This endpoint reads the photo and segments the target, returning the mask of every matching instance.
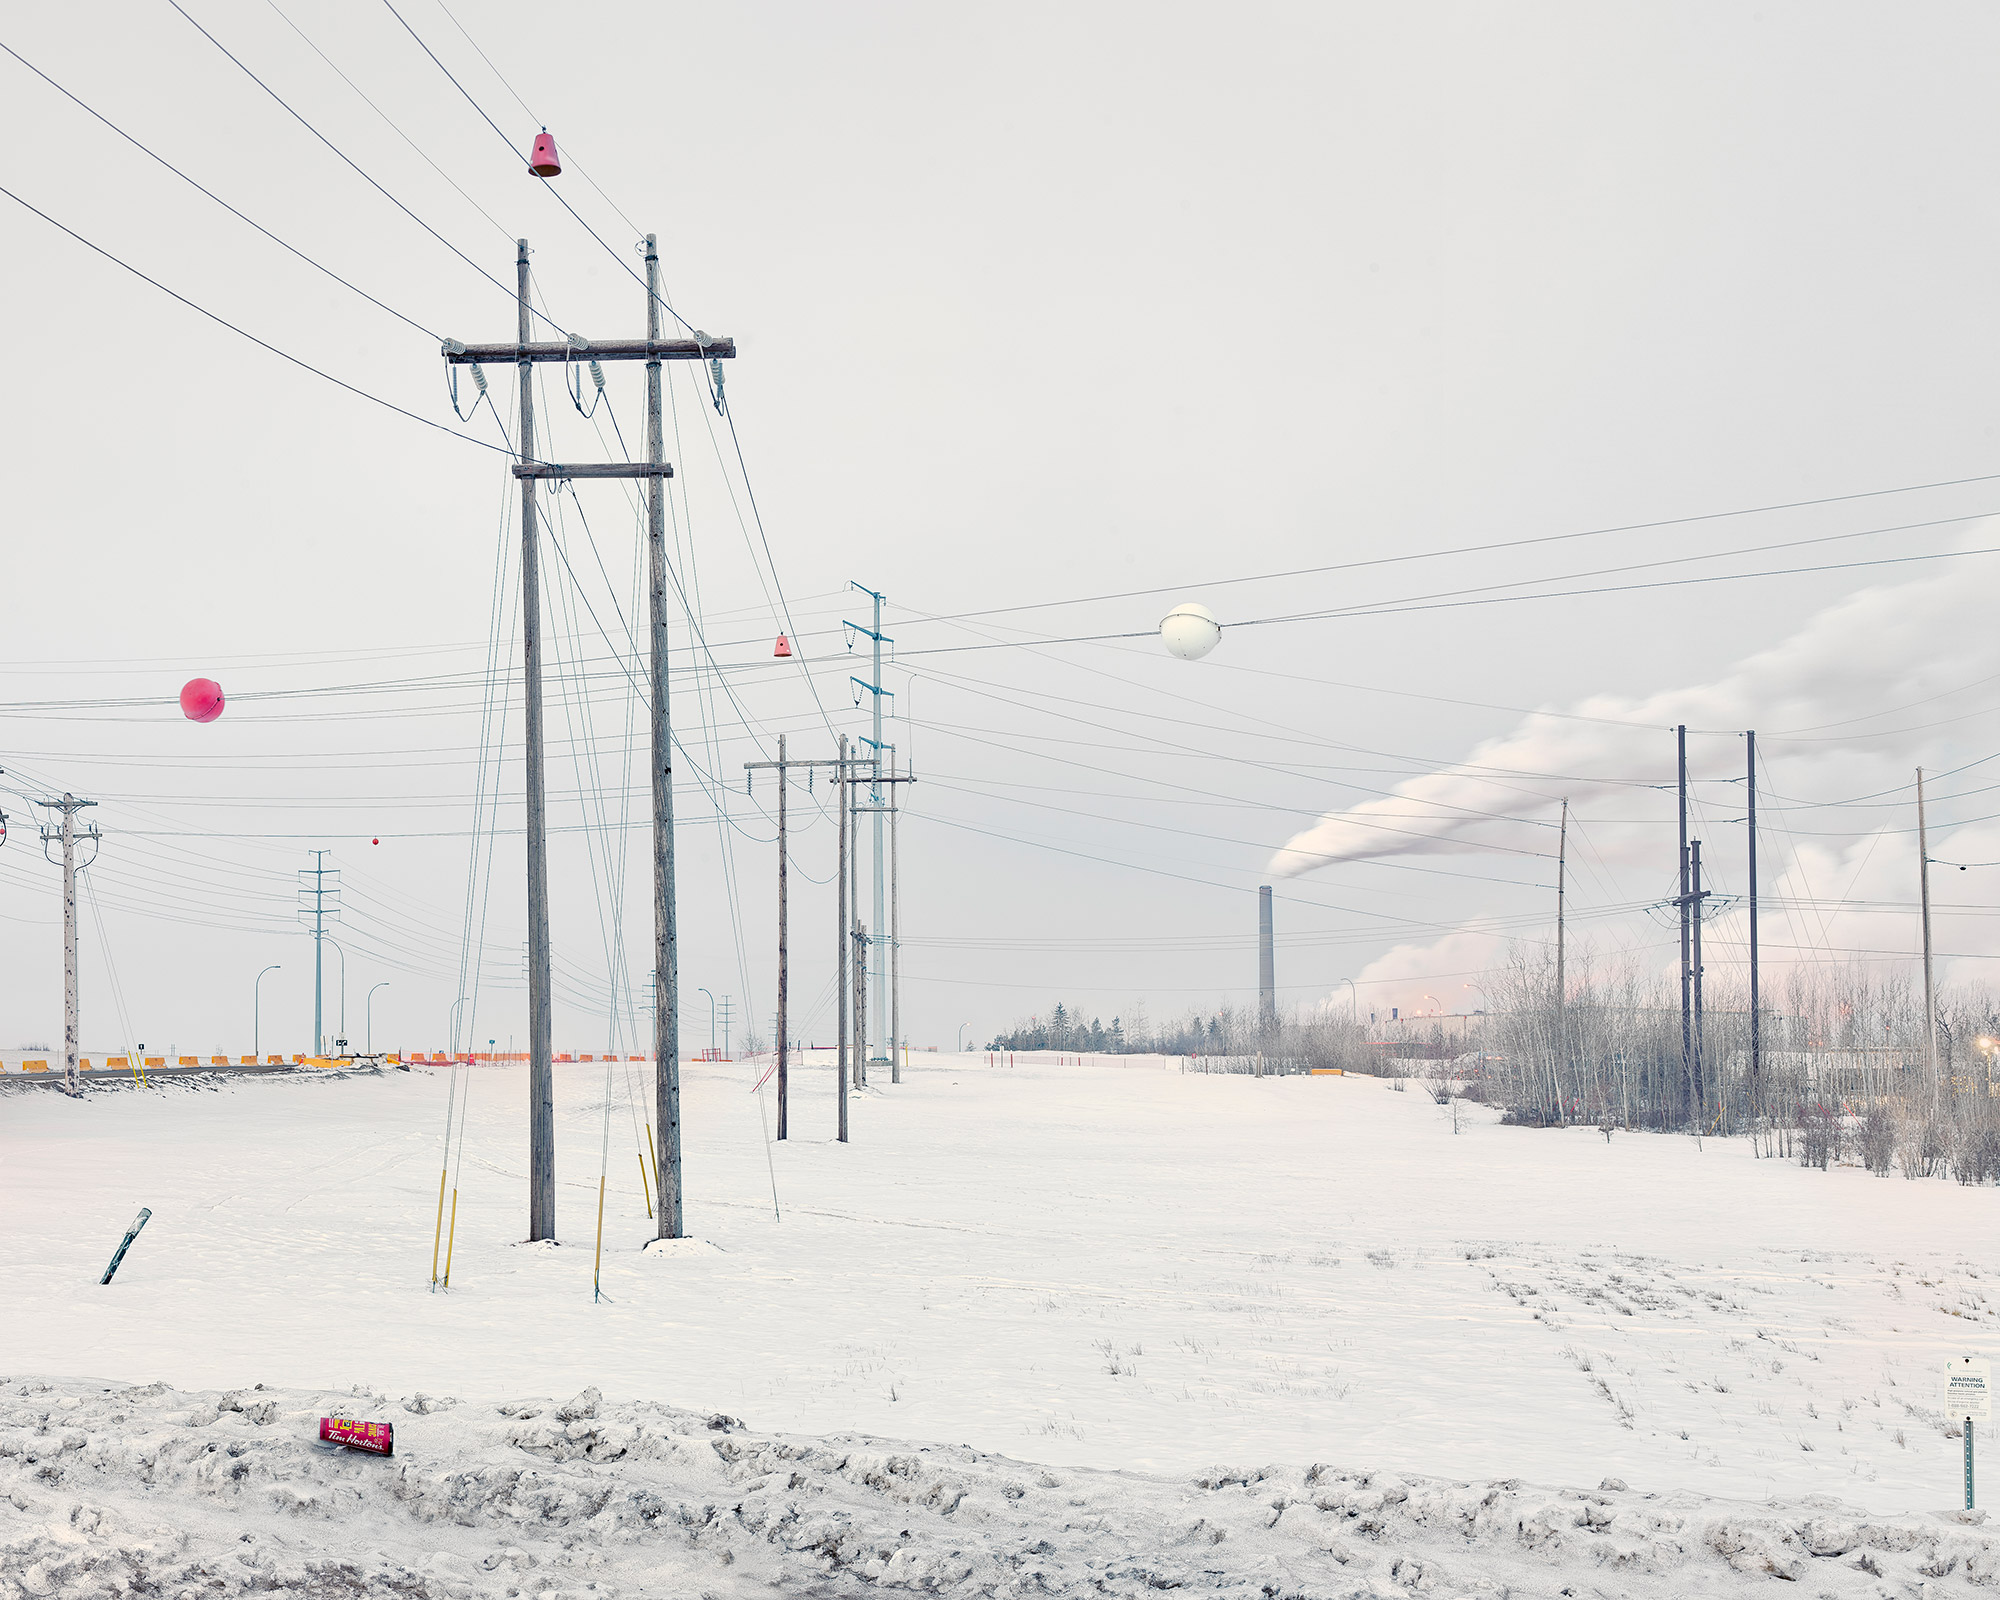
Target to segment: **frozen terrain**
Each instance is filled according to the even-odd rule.
[[[603,1303],[589,1289],[605,1083],[599,1066],[557,1067],[561,1246],[523,1246],[524,1071],[475,1069],[450,1293],[428,1292],[448,1073],[328,1075],[62,1095],[18,1086],[0,1102],[0,1192],[8,1307],[0,1423],[0,1578],[25,1593],[112,1592],[151,1560],[163,1592],[299,1587],[311,1562],[359,1563],[324,1592],[737,1592],[845,1593],[874,1581],[967,1592],[1146,1592],[1166,1585],[1252,1594],[1684,1594],[1799,1577],[1811,1593],[1907,1595],[1993,1580],[1992,1536],[1958,1516],[1962,1441],[1938,1405],[1944,1361],[1983,1349],[2000,1304],[2000,1192],[1755,1161],[1743,1143],[1508,1129],[1371,1080],[1185,1076],[1170,1062],[988,1068],[982,1058],[918,1058],[908,1081],[858,1098],[851,1146],[830,1143],[832,1074],[818,1066],[794,1080],[794,1141],[776,1147],[777,1221],[749,1066],[687,1068],[688,1243],[652,1252],[622,1074],[613,1111]],[[306,1422],[344,1402],[399,1424],[395,1461],[323,1453]],[[139,1204],[155,1215],[110,1288],[95,1281]]]

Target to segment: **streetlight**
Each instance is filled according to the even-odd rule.
[[[698,987],[698,991],[709,997],[711,1008],[711,1038],[710,1055],[712,1060],[715,1054],[715,999],[712,992],[703,987]]]
[[[959,1024],[957,1043],[957,1049],[955,1053],[963,1053],[963,1035],[965,1028],[970,1026],[969,1022]]]
[[[1350,1021],[1358,1026],[1358,990],[1352,978],[1344,978],[1339,980],[1347,984],[1350,989]]]
[[[467,997],[461,995],[453,1004],[448,1013],[448,1025],[449,1047],[456,1058],[456,1032],[458,1011],[466,1002]]]
[[[367,1053],[372,1055],[372,997],[374,992],[381,987],[390,985],[390,980],[384,980],[371,987],[367,994],[365,1006],[367,1033]]]
[[[1480,1067],[1483,1072],[1486,1051],[1485,1042],[1490,1003],[1485,991],[1479,986],[1470,982],[1464,982],[1462,987],[1473,991],[1480,999],[1479,1013],[1482,1020],[1480,1058]]]
[[[253,1055],[261,1061],[260,1024],[260,989],[262,977],[270,971],[282,969],[279,964],[272,964],[259,973],[253,984]]]
[[[326,943],[332,945],[340,955],[340,1027],[341,1041],[344,1046],[346,1033],[344,1011],[345,987],[345,958],[344,947],[329,936],[323,936]],[[324,1039],[319,1042],[318,1048],[324,1051]]]

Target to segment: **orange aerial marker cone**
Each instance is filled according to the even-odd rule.
[[[560,174],[561,167],[555,142],[545,129],[537,135],[533,145],[529,165],[531,172],[540,177],[551,178]]]

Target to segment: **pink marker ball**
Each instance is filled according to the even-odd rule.
[[[180,705],[187,719],[200,723],[212,722],[220,716],[225,706],[224,694],[219,684],[207,678],[196,678],[185,684],[180,693]]]

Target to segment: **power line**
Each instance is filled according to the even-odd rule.
[[[393,205],[481,277],[513,299],[516,293],[479,265],[398,199],[320,131],[198,22],[175,0],[166,1],[226,57],[344,163]],[[570,332],[551,321],[550,325],[567,338]]]
[[[274,0],[265,0],[270,7],[326,64],[366,104],[447,183],[511,243],[515,236],[494,218],[392,119],[322,50]]]
[[[391,316],[433,339],[441,337],[411,317],[375,297],[243,213],[88,104],[1,41],[0,49],[112,131],[254,230],[296,257]]]
[[[1490,585],[1483,589],[1444,591],[1444,595],[1471,595],[1475,597],[1426,600],[1414,596],[1412,602],[1379,602],[1347,607],[1242,619],[1223,624],[1228,629],[1328,620],[1349,620],[1525,601],[1584,597],[1784,576],[1795,576],[2000,553],[1997,546],[1847,562],[1694,577],[1528,594],[1494,595],[1486,589],[1513,587],[1514,583]],[[1113,642],[1154,637],[1154,629],[899,650],[898,658],[1012,648],[1033,648],[1064,644]],[[1738,552],[1721,552],[1707,559],[1718,559]],[[1513,583],[1551,580],[1517,580]]]
[[[948,614],[913,617],[915,622],[943,622],[982,618],[1082,604],[1301,577],[1417,561],[1446,558],[1626,533],[1644,531],[1947,488],[2000,481],[1999,473],[1814,498],[1512,540],[1462,546],[1198,582],[1112,592]]]
[[[389,0],[384,0],[385,7],[500,139],[517,161],[522,160],[515,144],[498,125]],[[546,190],[611,257],[630,276],[644,288],[645,280],[568,202],[558,191],[545,185]],[[691,333],[699,332],[662,296],[655,296],[663,308]]]
[[[173,290],[62,223],[2,185],[1,193],[88,249],[194,311],[274,355],[354,395],[408,419],[488,451],[496,451],[495,446],[410,411],[331,374],[253,334]]]

